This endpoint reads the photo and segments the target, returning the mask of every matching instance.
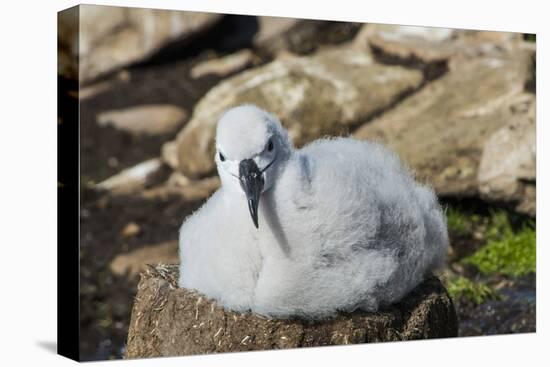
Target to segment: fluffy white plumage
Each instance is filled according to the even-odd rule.
[[[297,151],[293,148],[285,131],[276,117],[254,106],[246,105],[231,109],[223,115],[218,124],[216,140],[216,164],[223,185],[200,209],[184,221],[180,231],[181,287],[194,289],[216,300],[224,307],[238,311],[250,311],[274,318],[300,317],[311,319],[330,317],[340,311],[364,310],[373,311],[399,300],[423,280],[426,274],[443,264],[446,255],[448,238],[445,219],[433,190],[417,183],[395,154],[378,144],[346,138],[320,139]],[[264,184],[259,198],[258,229],[253,222],[242,182],[241,161],[252,159],[261,173]]]

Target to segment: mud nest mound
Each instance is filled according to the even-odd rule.
[[[225,310],[213,301],[194,291],[178,288],[177,281],[179,274],[177,265],[157,265],[142,273],[132,313],[127,345],[127,358],[135,358],[200,354],[320,346],[450,337],[457,336],[458,328],[457,317],[453,304],[441,282],[435,277],[429,277],[400,302],[376,313],[358,312],[343,314],[328,320],[313,322],[298,319],[270,320],[251,313],[243,314]]]

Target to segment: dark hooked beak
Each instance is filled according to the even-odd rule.
[[[248,207],[255,227],[258,228],[258,209],[260,197],[264,186],[264,180],[261,172],[255,162],[251,159],[247,159],[240,162],[239,167],[239,178],[241,187],[245,193],[248,204]]]

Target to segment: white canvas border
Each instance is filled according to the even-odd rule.
[[[56,339],[56,102],[56,11],[78,4],[72,1],[38,2],[22,1],[4,5],[0,21],[2,42],[2,141],[0,145],[2,174],[1,205],[2,282],[1,313],[5,319],[0,333],[3,365],[15,365],[31,363],[38,365],[67,365],[72,362],[54,354],[49,347]],[[182,357],[129,361],[99,362],[105,364],[151,366],[214,365],[244,366],[249,365],[341,365],[345,364],[384,365],[463,366],[470,363],[477,365],[539,365],[547,362],[543,339],[548,340],[548,284],[548,272],[544,266],[548,259],[545,243],[550,238],[548,220],[544,215],[548,210],[548,195],[541,188],[548,187],[547,150],[542,140],[548,140],[548,108],[542,101],[549,101],[548,84],[548,31],[544,1],[505,2],[501,1],[390,1],[364,2],[341,0],[336,2],[288,1],[252,2],[243,0],[221,1],[203,0],[199,1],[134,0],[130,1],[96,1],[97,4],[297,17],[446,27],[514,31],[537,33],[537,117],[538,175],[539,189],[537,195],[538,218],[537,233],[537,334],[470,338],[292,350],[288,351],[242,353],[197,357]]]

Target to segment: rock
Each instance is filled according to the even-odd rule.
[[[101,126],[112,126],[117,129],[135,135],[142,135],[155,136],[167,134],[174,132],[187,119],[187,112],[181,108],[173,105],[156,104],[129,107],[115,110],[110,110],[102,112],[97,115],[97,123]]]
[[[154,158],[140,163],[132,167],[123,170],[117,174],[95,185],[95,189],[101,191],[106,191],[114,195],[132,193],[144,188],[161,170],[162,166],[162,161],[158,158]]]
[[[497,275],[483,281],[487,284],[493,284],[499,295],[499,299],[491,299],[479,305],[472,305],[470,301],[456,300],[455,307],[461,321],[459,327],[459,336],[478,336],[497,335],[517,333],[533,333],[537,331],[536,303],[537,298],[535,273],[525,276],[501,279]]]
[[[431,277],[421,284],[399,303],[376,313],[357,312],[350,314],[342,314],[333,319],[313,323],[298,319],[282,320],[271,320],[252,314],[241,314],[225,310],[212,301],[194,291],[177,288],[178,266],[160,265],[155,268],[151,267],[141,277],[133,308],[127,343],[127,358],[136,358],[275,349],[419,339],[451,337],[457,336],[458,326],[454,306],[445,289],[437,278]]]
[[[536,303],[528,299],[515,299],[507,302],[491,301],[487,302],[478,306],[470,317],[464,318],[460,325],[460,336],[478,336],[497,335],[521,333],[536,333]]]
[[[414,57],[422,60],[427,63],[441,60],[448,56],[448,46],[444,43],[450,39],[455,31],[453,29],[443,28],[407,26],[376,24],[365,24],[353,42],[373,48],[378,52],[383,52],[394,57],[398,57],[404,59],[410,59]]]
[[[177,145],[175,141],[170,141],[162,145],[161,152],[161,158],[165,164],[166,164],[171,168],[175,170],[178,166],[177,149]]]
[[[219,188],[221,183],[219,177],[215,176],[201,179],[193,180],[190,179],[178,172],[173,172],[165,184],[146,190],[142,194],[143,198],[151,200],[167,198],[174,196],[179,196],[186,201],[200,201],[209,197],[213,192]]]
[[[122,237],[126,238],[135,236],[141,232],[141,229],[139,225],[138,225],[134,222],[130,222],[122,229],[121,233]]]
[[[197,79],[207,75],[212,74],[222,78],[243,70],[254,63],[254,55],[250,49],[244,49],[234,53],[217,59],[207,60],[196,65],[191,69],[190,74],[193,79]]]
[[[128,83],[131,79],[131,75],[129,71],[123,69],[117,73],[115,77],[106,80],[102,80],[92,83],[80,87],[78,91],[78,98],[82,101],[86,100],[91,99],[101,94],[111,91],[116,84],[116,82]]]
[[[435,80],[388,112],[369,122],[354,132],[354,136],[361,139],[371,139],[380,141],[396,151],[403,160],[416,171],[418,178],[431,184],[440,195],[468,196],[478,194],[477,174],[482,151],[485,143],[494,132],[515,120],[525,118],[526,111],[512,107],[525,100],[524,84],[530,73],[530,55],[525,51],[498,57],[485,57],[465,61],[458,64],[440,79]]]
[[[497,56],[512,50],[521,42],[523,36],[519,33],[459,30],[446,28],[407,26],[376,24],[367,24],[361,29],[354,42],[361,44],[368,44],[376,55],[388,58],[396,58],[412,62],[418,61],[426,63],[432,63],[450,59],[465,59],[483,56]]]
[[[209,91],[197,104],[190,121],[177,137],[177,158],[180,171],[191,178],[208,175],[214,168],[214,139],[217,120],[226,109],[243,103],[252,103],[277,115],[287,129],[295,145],[300,146],[321,136],[346,134],[358,124],[392,105],[406,94],[418,88],[422,82],[422,74],[416,70],[411,70],[398,66],[389,66],[376,63],[367,53],[352,49],[340,48],[324,51],[310,57],[290,57],[276,60],[266,65],[246,71],[223,81]]]
[[[523,195],[519,200],[519,202],[516,207],[515,210],[520,213],[526,214],[532,217],[536,217],[536,186],[534,182],[531,184],[525,184],[522,189],[524,190]]]
[[[259,29],[254,38],[253,43],[255,48],[262,54],[272,57],[276,57],[282,53],[291,53],[301,55],[310,54],[323,46],[343,43],[354,38],[361,27],[361,23],[341,22],[273,17],[258,17],[258,21]]]
[[[89,5],[80,5],[79,9],[80,19],[80,32],[78,42],[70,42],[72,52],[80,52],[80,81],[86,82],[126,65],[140,61],[150,56],[171,42],[183,40],[206,30],[222,17],[218,14],[181,11]]]
[[[78,49],[77,49],[79,33],[79,6],[75,6],[59,12],[57,20],[58,34],[58,50],[57,54],[58,60],[58,75],[68,79],[77,79],[78,75],[78,69],[79,65],[78,60]]]
[[[255,34],[253,42],[257,48],[267,48],[271,44],[277,40],[282,38],[291,28],[300,22],[300,20],[295,18],[273,17],[265,16],[257,17],[258,21],[258,32]]]
[[[86,87],[80,88],[78,92],[78,96],[81,101],[87,100],[107,91],[111,90],[113,86],[113,81],[101,81],[90,85]]]
[[[526,93],[524,100],[513,106],[516,110],[520,109],[527,112],[492,134],[484,145],[478,175],[479,191],[483,199],[490,201],[511,203],[516,205],[516,210],[532,216],[536,214],[535,186],[536,178],[536,143],[535,96]]]
[[[159,263],[170,264],[175,264],[179,263],[178,246],[178,240],[172,240],[139,248],[127,253],[117,255],[111,262],[109,266],[110,270],[117,276],[125,276],[131,280],[135,279],[142,272],[146,271],[147,267],[147,264],[155,264]]]

